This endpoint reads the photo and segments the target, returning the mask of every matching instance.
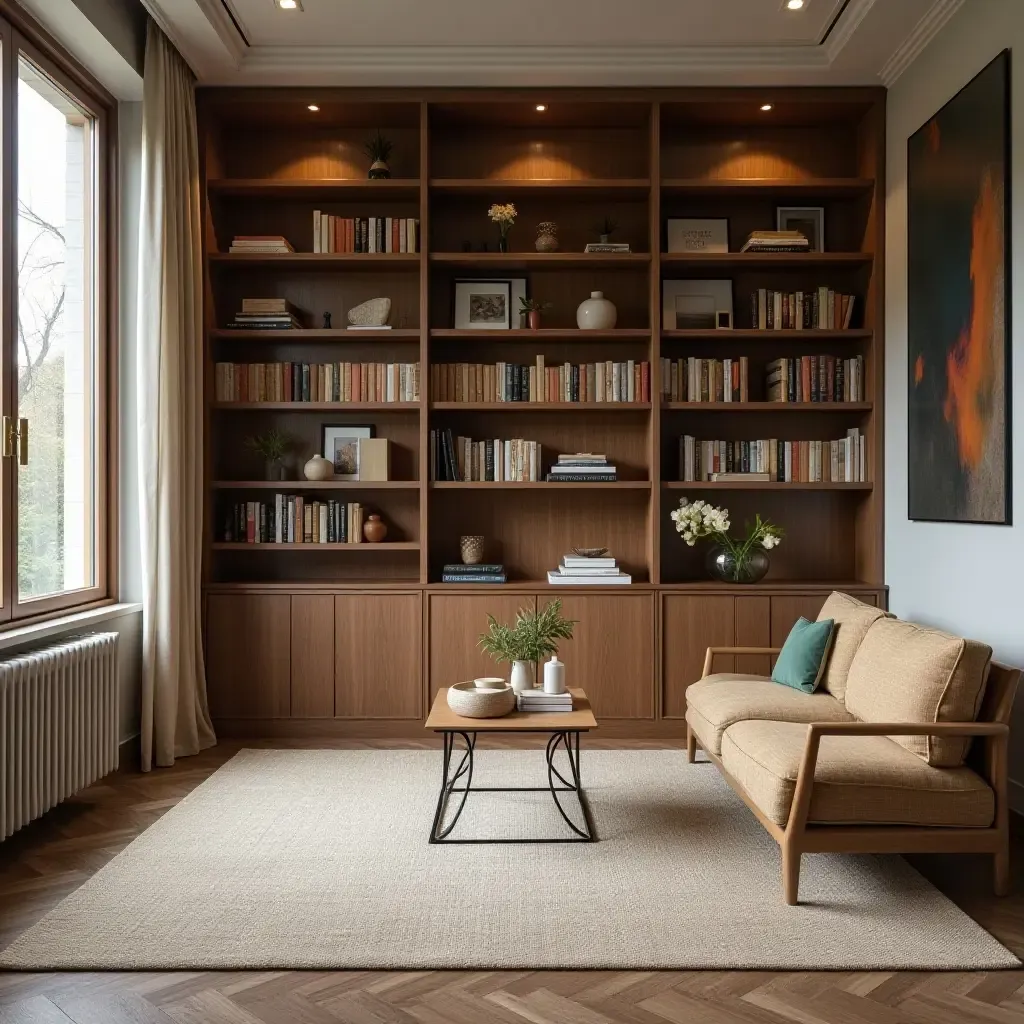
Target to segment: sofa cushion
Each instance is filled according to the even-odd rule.
[[[834,623],[831,619],[812,622],[801,616],[793,626],[779,654],[771,676],[774,682],[798,689],[805,693],[814,693],[821,682],[832,640]]]
[[[973,722],[981,705],[992,651],[991,647],[912,623],[886,617],[871,625],[850,666],[845,701],[848,711],[866,722]],[[963,763],[971,739],[903,736],[893,740],[934,766],[954,767]]]
[[[994,793],[985,781],[969,768],[935,768],[885,736],[825,736],[821,738],[808,819],[817,824],[894,824],[934,826],[987,827],[994,821]],[[807,726],[782,722],[747,721],[734,724],[723,734],[722,764],[731,777],[738,782],[765,816],[782,827],[787,823],[807,734]]]
[[[826,601],[817,617],[817,621],[834,620],[833,639],[822,682],[823,688],[839,700],[844,702],[849,669],[855,654],[872,623],[888,615],[885,611],[840,592],[833,592]]]
[[[687,719],[704,749],[718,756],[721,751],[722,734],[734,723],[749,719],[768,719],[804,723],[816,721],[848,721],[854,718],[836,699],[822,692],[810,694],[775,683],[769,677],[735,673],[716,673],[693,684],[687,689]]]

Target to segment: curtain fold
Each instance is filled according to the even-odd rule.
[[[139,474],[144,618],[142,694],[141,761],[143,770],[174,764],[175,758],[196,753],[216,742],[208,710],[201,630],[201,573],[203,508],[202,271],[198,144],[193,74],[152,19],[148,28],[144,81],[142,189],[139,236],[138,377]]]

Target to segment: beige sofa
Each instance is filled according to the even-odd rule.
[[[778,654],[778,648],[708,648],[702,679],[687,688],[687,731],[689,760],[694,763],[699,745],[782,848],[783,889],[787,903],[797,904],[801,854],[815,852],[985,852],[994,854],[996,893],[1006,893],[1009,882],[1007,779],[1008,721],[1021,671],[992,663],[990,647],[892,617],[843,593],[832,593],[818,617],[835,619],[836,627],[822,686],[814,695],[774,683],[768,677],[726,672],[712,674],[717,656],[754,653]]]

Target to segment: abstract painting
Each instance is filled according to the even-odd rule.
[[[1007,524],[1011,522],[1010,344],[1009,257],[1009,51],[1002,52],[908,140],[908,448],[909,518],[913,520]]]

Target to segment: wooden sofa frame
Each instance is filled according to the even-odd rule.
[[[994,858],[994,890],[997,895],[1007,895],[1010,885],[1008,782],[1008,743],[1010,714],[1022,671],[992,661],[984,697],[977,721],[971,722],[917,724],[905,723],[825,722],[809,724],[788,821],[784,828],[768,818],[735,778],[730,777],[719,758],[708,750],[704,752],[781,848],[784,896],[789,905],[797,905],[801,858],[803,853],[891,853],[972,852],[991,853]],[[981,741],[973,745],[966,762],[988,781],[995,794],[995,814],[992,826],[984,828],[881,825],[817,825],[807,822],[821,737],[826,736],[874,735],[971,736]],[[711,675],[715,657],[747,654],[778,655],[780,647],[708,647],[702,677]],[[687,747],[690,764],[695,762],[699,741],[687,721]]]

